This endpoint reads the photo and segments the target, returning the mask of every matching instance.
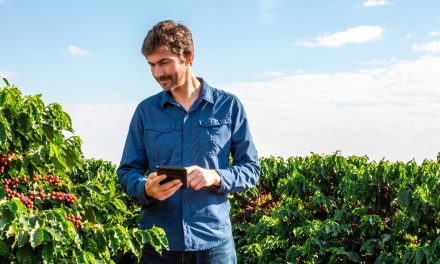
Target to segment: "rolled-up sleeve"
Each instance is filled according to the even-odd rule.
[[[249,127],[246,113],[243,106],[240,101],[236,97],[236,102],[233,107],[233,112],[235,117],[233,120],[231,136],[231,151],[233,162],[229,168],[216,170],[219,174],[221,178],[221,184],[218,191],[223,193],[238,192],[248,189],[256,185],[260,176],[260,168],[257,151],[253,142]]]
[[[123,191],[127,193],[129,197],[141,205],[148,204],[151,200],[151,198],[147,197],[145,193],[145,189],[146,179],[144,175],[148,164],[145,152],[145,147],[143,141],[143,125],[140,113],[141,111],[140,107],[138,106],[132,118],[125,144],[120,164],[117,170],[118,179]]]

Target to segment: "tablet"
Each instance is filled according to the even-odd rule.
[[[162,174],[168,175],[167,176],[167,178],[161,181],[160,184],[161,184],[177,179],[181,180],[183,184],[182,184],[181,188],[186,188],[187,186],[187,172],[186,168],[182,167],[164,166],[157,166],[156,168],[156,172],[158,176]]]

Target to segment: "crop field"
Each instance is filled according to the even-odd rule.
[[[386,160],[372,161],[366,156],[343,156],[338,152],[326,155],[311,154],[306,157],[261,157],[261,176],[257,186],[244,192],[230,194],[232,224],[239,263],[440,263],[440,160],[426,160],[419,164],[414,161],[392,162]],[[74,135],[70,117],[57,102],[46,106],[39,95],[23,95],[19,89],[6,81],[0,92],[0,263],[125,263],[139,260],[143,243],[150,243],[159,251],[168,248],[166,235],[160,227],[141,231],[137,225],[140,208],[122,192],[117,179],[115,165],[107,161],[85,158],[81,149],[81,139]]]

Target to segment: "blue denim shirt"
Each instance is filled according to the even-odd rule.
[[[241,102],[233,95],[209,86],[203,79],[199,79],[202,84],[201,94],[188,112],[172,98],[170,92],[163,91],[142,101],[138,106],[131,121],[120,165],[117,171],[119,181],[123,189],[128,195],[142,206],[140,222],[140,229],[147,229],[155,226],[163,228],[166,233],[171,250],[188,251],[209,249],[218,245],[232,237],[231,224],[229,215],[230,207],[227,193],[243,191],[255,185],[259,178],[260,170],[257,153],[251,137],[245,112]],[[221,177],[221,187],[205,187],[197,191],[191,188],[181,189],[163,202],[146,196],[144,189],[146,181],[145,174],[154,171],[159,166],[178,166],[185,167],[196,165],[208,169],[215,169]],[[230,166],[229,162],[230,153],[234,161]]]

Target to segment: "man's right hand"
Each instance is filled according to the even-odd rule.
[[[183,184],[180,180],[176,179],[163,184],[159,183],[167,177],[165,174],[159,175],[156,174],[156,172],[152,172],[154,173],[150,173],[147,179],[145,186],[145,192],[148,196],[156,199],[162,201],[173,195],[182,185]]]

